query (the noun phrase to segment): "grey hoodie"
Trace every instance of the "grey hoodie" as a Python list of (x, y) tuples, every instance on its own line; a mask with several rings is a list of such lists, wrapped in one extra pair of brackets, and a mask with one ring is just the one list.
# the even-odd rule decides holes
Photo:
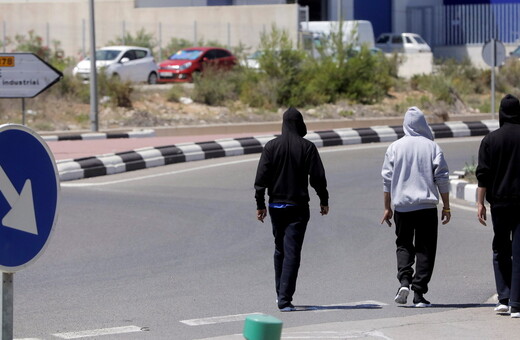
[(431, 208), (435, 208), (439, 201), (439, 193), (449, 193), (449, 170), (442, 151), (438, 144), (433, 141), (433, 135), (422, 112), (416, 107), (410, 107), (405, 115), (403, 125), (405, 136), (394, 142), (387, 149), (382, 169), (384, 192), (390, 192), (395, 211), (406, 212)]

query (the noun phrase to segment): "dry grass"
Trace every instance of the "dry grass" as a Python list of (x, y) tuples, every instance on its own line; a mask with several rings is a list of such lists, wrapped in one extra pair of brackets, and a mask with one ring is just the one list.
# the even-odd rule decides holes
[[(232, 102), (225, 106), (209, 106), (196, 103), (186, 104), (167, 100), (170, 86), (150, 86), (136, 87), (131, 96), (132, 108), (113, 107), (105, 98), (100, 98), (99, 111), (99, 129), (104, 130), (125, 127), (131, 128), (142, 127), (194, 125), (275, 121), (279, 121), (285, 108), (279, 108), (276, 112), (248, 107), (238, 102)], [(403, 115), (409, 106), (417, 106), (430, 116), (429, 122), (439, 122), (461, 113), (480, 113), (462, 102), (451, 106), (434, 102), (428, 93), (404, 89), (399, 91), (394, 90), (380, 103), (373, 105), (363, 105), (340, 101), (334, 104), (328, 104), (310, 108), (299, 108), (307, 119), (317, 120), (326, 119), (352, 119), (382, 117), (398, 117)], [(25, 99), (26, 116), (26, 125), (38, 131), (70, 131), (90, 129), (90, 104), (78, 102), (76, 98), (57, 97), (53, 94), (45, 92), (36, 97)], [(0, 103), (0, 118), (3, 123), (22, 123), (22, 99), (2, 99)], [(477, 105), (488, 99), (484, 96), (480, 100), (472, 98), (473, 104)]]

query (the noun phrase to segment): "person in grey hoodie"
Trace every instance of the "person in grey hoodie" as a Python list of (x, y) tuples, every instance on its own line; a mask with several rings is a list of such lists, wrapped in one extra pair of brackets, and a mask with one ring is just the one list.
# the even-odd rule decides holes
[[(392, 216), (396, 225), (396, 250), (398, 271), (397, 276), (400, 286), (394, 300), (398, 304), (406, 304), (410, 288), (415, 292), (413, 302), (416, 307), (427, 307), (431, 305), (429, 301), (424, 298), (424, 294), (428, 292), (428, 284), (432, 276), (436, 254), (438, 226), (438, 218), (437, 205), (439, 201), (439, 193), (442, 198), (443, 206), (441, 216), (442, 224), (449, 223), (451, 216), (449, 201), (449, 170), (442, 150), (437, 144), (422, 112), (416, 107), (410, 107), (405, 115), (403, 124), (404, 136), (391, 144), (386, 151), (382, 171), (384, 194), (384, 213), (381, 224), (386, 222), (390, 228)], [(413, 267), (415, 262), (415, 276)], [(392, 202), (395, 211), (392, 210)]]

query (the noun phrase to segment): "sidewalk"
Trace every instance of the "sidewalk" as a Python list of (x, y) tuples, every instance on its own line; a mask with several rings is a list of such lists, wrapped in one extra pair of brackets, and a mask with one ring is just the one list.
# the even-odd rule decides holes
[(56, 161), (60, 161), (68, 159), (73, 159), (91, 157), (114, 153), (120, 153), (138, 149), (155, 147), (168, 146), (186, 143), (192, 143), (203, 142), (226, 138), (237, 138), (250, 137), (252, 133), (245, 133), (221, 134), (213, 134), (181, 136), (146, 137), (138, 138), (102, 139), (90, 140), (76, 140), (54, 141), (47, 141)]
[[(484, 340), (499, 339), (518, 339), (520, 335), (520, 319), (512, 319), (507, 315), (496, 315), (493, 310), (494, 304), (487, 303), (481, 306), (469, 307), (434, 313), (419, 314), (410, 316), (378, 319), (317, 324), (298, 327), (282, 328), (282, 339), (300, 340), (309, 339), (378, 339), (420, 340), (458, 339)], [(236, 334), (232, 335), (201, 339), (199, 340), (235, 340), (244, 339), (238, 325)], [(283, 315), (280, 313), (276, 318), (283, 319)]]

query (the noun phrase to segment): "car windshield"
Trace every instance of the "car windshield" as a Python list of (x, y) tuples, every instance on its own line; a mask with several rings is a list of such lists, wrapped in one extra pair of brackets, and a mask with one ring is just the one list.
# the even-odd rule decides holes
[(119, 50), (99, 50), (97, 51), (96, 52), (96, 60), (100, 60), (104, 61), (113, 60), (117, 58), (121, 51)]
[(419, 36), (414, 36), (414, 39), (418, 42), (416, 43), (422, 44), (426, 44), (426, 42)]
[(247, 58), (250, 59), (258, 59), (262, 56), (263, 52), (261, 51), (255, 51), (255, 52), (248, 56)]
[(170, 56), (168, 60), (194, 60), (198, 58), (203, 52), (204, 51), (198, 50), (181, 50), (176, 53)]

